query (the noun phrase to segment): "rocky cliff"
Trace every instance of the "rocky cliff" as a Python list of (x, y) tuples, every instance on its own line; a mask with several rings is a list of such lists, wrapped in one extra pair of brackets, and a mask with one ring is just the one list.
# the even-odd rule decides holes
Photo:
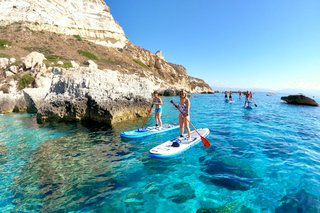
[(125, 36), (120, 25), (114, 21), (106, 4), (101, 0), (52, 0), (42, 1), (28, 0), (0, 1), (0, 113), (4, 113), (21, 111), (36, 112), (38, 121), (43, 122), (51, 120), (68, 121), (92, 120), (105, 123), (112, 124), (123, 120), (146, 115), (151, 102), (151, 94), (155, 90), (164, 95), (176, 95), (181, 88), (191, 93), (212, 92), (211, 88), (202, 80), (188, 76), (186, 68), (181, 65), (167, 62), (161, 51), (153, 53), (129, 42)]
[(33, 30), (39, 31), (43, 30), (53, 32), (60, 34), (75, 35), (80, 35), (81, 37), (96, 43), (112, 47), (123, 48), (128, 41), (121, 26), (115, 21), (110, 13), (110, 9), (103, 0), (22, 0), (18, 0), (12, 1), (0, 0), (0, 24), (3, 26), (16, 22), (25, 22), (27, 27)]

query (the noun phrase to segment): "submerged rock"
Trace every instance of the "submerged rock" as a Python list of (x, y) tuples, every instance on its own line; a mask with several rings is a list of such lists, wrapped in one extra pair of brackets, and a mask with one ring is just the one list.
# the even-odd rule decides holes
[(287, 102), (289, 104), (304, 105), (315, 106), (319, 106), (317, 102), (314, 100), (310, 98), (303, 95), (288, 95), (290, 96), (285, 96), (281, 97), (281, 100), (283, 100)]
[(199, 209), (198, 209), (196, 213), (253, 213), (253, 210), (244, 205), (243, 204), (239, 210), (237, 204), (238, 203), (229, 203), (229, 204), (216, 208), (207, 208), (203, 207)]
[(284, 213), (288, 212), (293, 213), (306, 212), (315, 213), (320, 212), (320, 200), (317, 196), (307, 193), (304, 189), (300, 190), (295, 194), (293, 195), (288, 195), (284, 196), (281, 200), (282, 201), (282, 205), (278, 207), (275, 211), (277, 213)]
[(70, 121), (91, 120), (112, 125), (120, 121), (132, 118), (146, 115), (152, 101), (151, 92), (152, 94), (152, 82), (134, 75), (119, 74), (118, 72), (109, 70), (95, 70), (88, 68), (80, 67), (82, 68), (64, 69), (57, 68), (53, 69), (53, 77), (51, 87), (38, 112), (37, 117), (37, 122), (54, 121)]
[(221, 161), (216, 159), (212, 159), (204, 162), (206, 166), (204, 170), (206, 173), (206, 175), (201, 175), (199, 179), (207, 184), (213, 184), (217, 186), (225, 188), (229, 190), (233, 190), (246, 191), (250, 189), (255, 186), (254, 182), (255, 178), (250, 175), (251, 172), (243, 169), (238, 166), (234, 165), (228, 165)]

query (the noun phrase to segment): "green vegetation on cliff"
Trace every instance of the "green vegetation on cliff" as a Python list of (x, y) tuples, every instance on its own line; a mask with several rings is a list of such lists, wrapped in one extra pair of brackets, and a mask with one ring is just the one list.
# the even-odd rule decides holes
[(8, 40), (4, 39), (0, 39), (0, 49), (5, 49), (5, 45), (7, 45), (11, 46), (12, 44), (12, 42)]

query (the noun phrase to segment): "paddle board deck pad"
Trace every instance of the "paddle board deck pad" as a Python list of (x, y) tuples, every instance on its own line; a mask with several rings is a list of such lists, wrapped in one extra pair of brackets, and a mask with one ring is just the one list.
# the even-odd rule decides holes
[(246, 109), (252, 109), (252, 107), (248, 106), (242, 108)]
[(123, 132), (119, 135), (124, 138), (133, 139), (139, 138), (155, 134), (163, 133), (164, 132), (179, 128), (179, 124), (175, 123), (171, 123), (167, 124), (163, 124), (161, 128), (160, 127), (152, 126), (154, 127), (138, 128), (139, 129)]
[(168, 158), (174, 157), (178, 155), (179, 155), (198, 143), (201, 142), (201, 138), (199, 134), (203, 137), (207, 137), (209, 133), (210, 132), (208, 128), (201, 128), (203, 129), (198, 129), (199, 135), (196, 131), (192, 131), (191, 134), (191, 141), (188, 141), (188, 137), (186, 133), (182, 139), (179, 137), (173, 139), (165, 142), (153, 148), (149, 151), (149, 156), (153, 158), (161, 158), (159, 159)]

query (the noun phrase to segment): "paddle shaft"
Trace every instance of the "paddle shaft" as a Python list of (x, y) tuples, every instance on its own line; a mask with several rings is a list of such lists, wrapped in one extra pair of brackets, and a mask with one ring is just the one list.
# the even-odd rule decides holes
[(144, 125), (150, 113), (152, 108), (153, 108), (153, 103), (152, 106), (151, 106), (147, 116), (141, 128), (143, 128)]

